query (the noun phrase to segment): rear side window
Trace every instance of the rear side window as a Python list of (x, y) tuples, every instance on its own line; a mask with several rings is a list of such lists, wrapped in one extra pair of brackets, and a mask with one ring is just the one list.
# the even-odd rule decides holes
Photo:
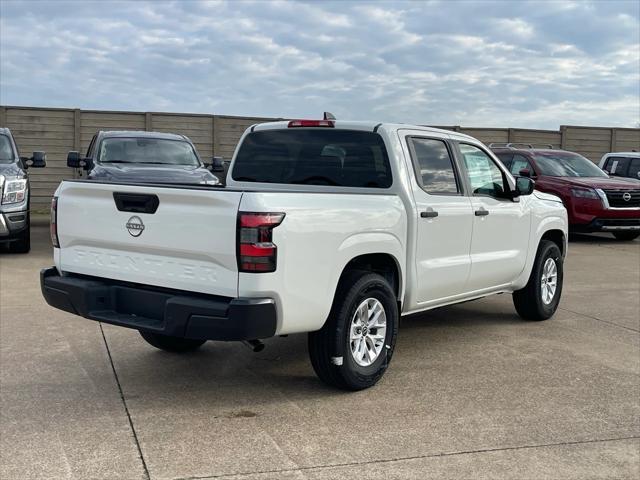
[(509, 168), (511, 173), (514, 175), (520, 175), (521, 170), (528, 170), (531, 175), (535, 173), (530, 163), (527, 158), (521, 155), (515, 154), (513, 160), (513, 161)]
[(621, 176), (626, 176), (630, 161), (630, 159), (625, 157), (611, 157), (607, 159), (604, 170), (608, 172), (610, 175)]
[(387, 188), (392, 185), (392, 177), (388, 156), (383, 140), (377, 133), (360, 131), (311, 128), (294, 128), (288, 129), (253, 132), (246, 136), (237, 154), (232, 173), (232, 178), (237, 181), (284, 184), (315, 185), (373, 188)]
[(509, 169), (510, 169), (513, 159), (514, 155), (513, 154), (505, 153), (497, 153), (493, 152), (501, 162)]
[(452, 159), (448, 149), (444, 141), (440, 140), (414, 137), (410, 139), (410, 144), (412, 148), (412, 154), (418, 170), (418, 178), (423, 188), (427, 193), (434, 194), (457, 194), (461, 192), (457, 181)]

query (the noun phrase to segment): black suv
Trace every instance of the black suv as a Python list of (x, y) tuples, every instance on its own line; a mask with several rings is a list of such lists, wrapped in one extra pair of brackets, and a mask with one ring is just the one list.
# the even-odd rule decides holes
[(186, 136), (168, 133), (137, 131), (99, 131), (93, 138), (89, 146), (85, 157), (81, 157), (77, 151), (68, 152), (67, 165), (73, 168), (82, 168), (87, 171), (87, 179), (132, 183), (158, 183), (220, 185), (220, 181), (212, 172), (224, 172), (224, 165), (221, 157), (213, 157), (212, 163), (206, 164), (201, 161), (194, 145)]
[(40, 151), (33, 152), (32, 157), (20, 157), (13, 136), (8, 128), (0, 128), (0, 243), (9, 245), (9, 250), (16, 253), (27, 253), (30, 249), (30, 187), (26, 170), (30, 167), (37, 168), (46, 166), (46, 156), (44, 152)]

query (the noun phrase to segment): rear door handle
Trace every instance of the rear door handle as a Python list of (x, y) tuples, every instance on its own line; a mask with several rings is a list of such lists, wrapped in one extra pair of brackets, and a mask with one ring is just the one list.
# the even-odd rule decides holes
[(481, 209), (475, 211), (475, 216), (485, 216), (489, 215), (490, 212), (483, 207), (479, 208)]
[(438, 216), (439, 214), (438, 212), (429, 207), (426, 211), (421, 212), (420, 215), (423, 218), (434, 218)]

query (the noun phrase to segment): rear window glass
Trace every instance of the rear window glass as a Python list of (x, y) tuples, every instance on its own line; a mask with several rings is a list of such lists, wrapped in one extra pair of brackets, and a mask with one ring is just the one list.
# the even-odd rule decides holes
[(267, 183), (323, 185), (347, 187), (388, 188), (393, 182), (387, 153), (383, 140), (377, 133), (360, 131), (323, 129), (305, 129), (270, 130), (251, 133), (245, 137), (236, 158), (231, 176), (235, 181)]

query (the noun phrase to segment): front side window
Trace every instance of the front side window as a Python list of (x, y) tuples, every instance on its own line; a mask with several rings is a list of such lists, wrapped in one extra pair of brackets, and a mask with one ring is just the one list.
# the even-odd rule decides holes
[(410, 139), (410, 143), (414, 160), (417, 164), (419, 181), (426, 192), (432, 194), (457, 194), (461, 192), (457, 181), (452, 159), (448, 149), (444, 141), (435, 139), (417, 138), (415, 137)]
[(500, 197), (504, 195), (505, 191), (504, 181), (502, 172), (490, 157), (480, 149), (474, 146), (467, 144), (460, 144), (459, 147), (464, 160), (473, 195), (486, 195), (496, 197)]
[(552, 152), (539, 152), (533, 154), (540, 175), (563, 177), (607, 177), (607, 174), (589, 160), (576, 153), (563, 151)]
[(625, 176), (627, 172), (630, 161), (630, 159), (625, 157), (612, 157), (608, 158), (605, 166), (605, 170), (611, 175), (621, 176)]
[(231, 176), (235, 181), (283, 184), (337, 186), (343, 187), (388, 188), (392, 183), (392, 175), (385, 145), (379, 134), (371, 132), (350, 130), (336, 130), (328, 128), (292, 128), (288, 129), (257, 131), (247, 135), (241, 145), (235, 160)]
[(101, 163), (127, 163), (196, 166), (201, 165), (192, 146), (187, 142), (183, 141), (152, 138), (114, 137), (105, 139), (101, 142), (97, 159)]
[(97, 135), (94, 135), (89, 145), (87, 150), (86, 157), (91, 157), (93, 147), (96, 141)]
[(15, 160), (15, 156), (10, 138), (5, 135), (0, 135), (0, 163), (11, 163)]

